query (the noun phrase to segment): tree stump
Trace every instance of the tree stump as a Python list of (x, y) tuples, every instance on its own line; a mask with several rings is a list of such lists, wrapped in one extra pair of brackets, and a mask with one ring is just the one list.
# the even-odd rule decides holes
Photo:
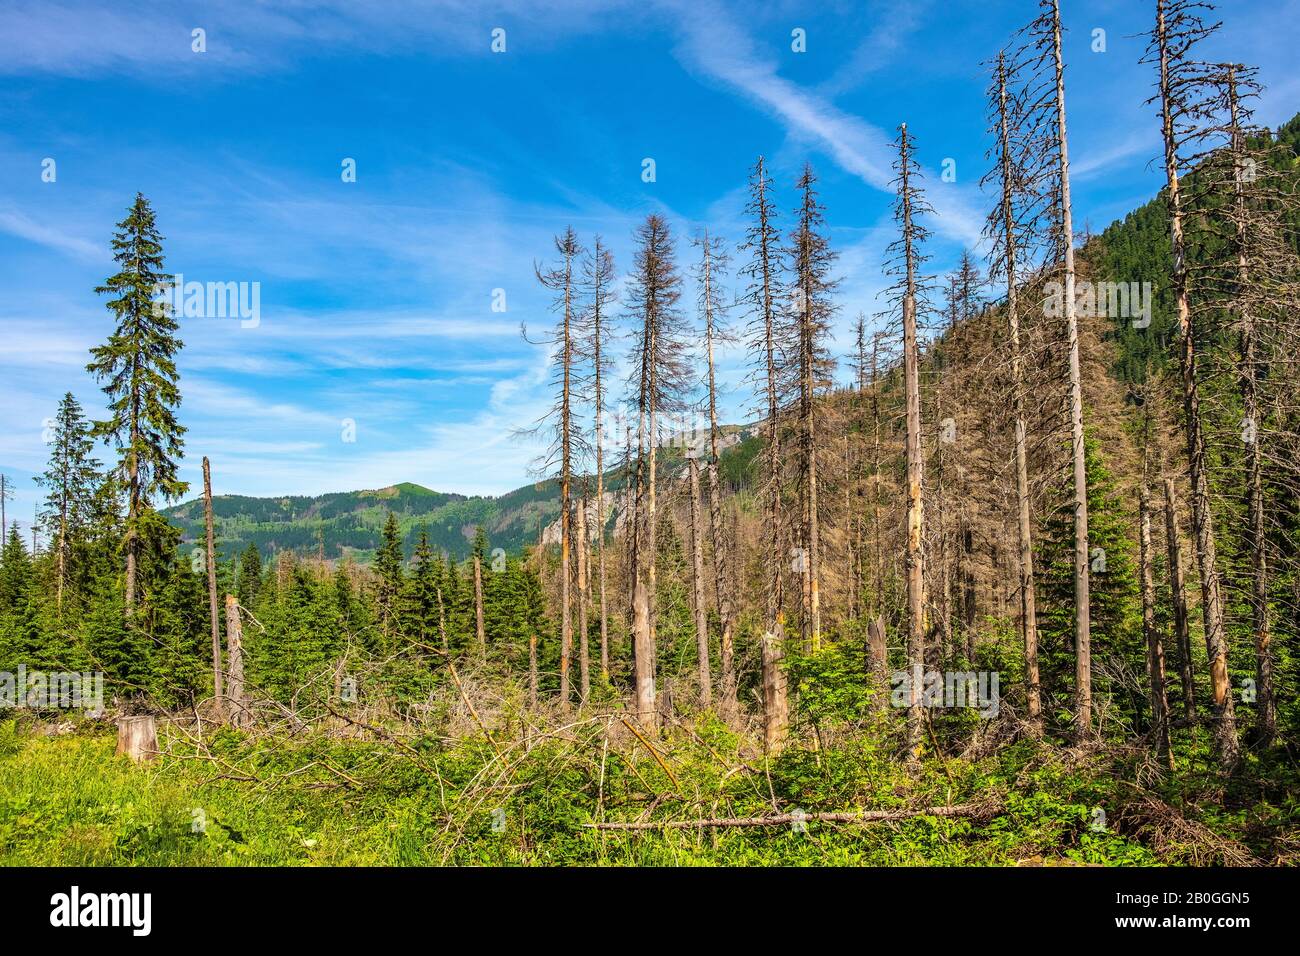
[[(228, 676), (225, 689), (226, 693), (227, 716), (231, 725), (237, 729), (247, 729), (251, 723), (244, 677), (244, 657), (242, 647), (242, 624), (237, 596), (227, 594), (225, 598)], [(335, 698), (340, 695), (336, 685)]]
[(118, 721), (118, 734), (116, 755), (126, 754), (135, 763), (152, 761), (159, 758), (156, 721), (154, 716), (121, 717)]

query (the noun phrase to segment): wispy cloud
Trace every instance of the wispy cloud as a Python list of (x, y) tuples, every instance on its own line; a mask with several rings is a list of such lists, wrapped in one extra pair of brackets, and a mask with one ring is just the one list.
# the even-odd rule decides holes
[(0, 230), (20, 238), (90, 262), (107, 262), (110, 258), (103, 248), (87, 240), (36, 221), (20, 212), (12, 210), (0, 210)]
[[(676, 53), (686, 66), (738, 92), (782, 121), (792, 135), (823, 147), (837, 165), (875, 189), (890, 193), (893, 178), (891, 137), (878, 128), (841, 110), (823, 96), (779, 76), (773, 60), (762, 55), (748, 35), (740, 29), (720, 5), (702, 0), (671, 1), (668, 5), (679, 17), (682, 30)], [(963, 190), (954, 188), (935, 192), (930, 198), (938, 214), (935, 230), (968, 245), (978, 243), (983, 219)]]

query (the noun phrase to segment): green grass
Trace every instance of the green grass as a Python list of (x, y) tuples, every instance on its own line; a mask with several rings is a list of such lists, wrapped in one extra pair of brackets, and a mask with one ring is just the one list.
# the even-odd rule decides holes
[[(659, 743), (673, 779), (635, 741), (623, 740), (605, 750), (600, 732), (536, 746), (530, 753), (502, 745), (504, 759), (483, 741), (415, 741), (409, 752), (383, 742), (309, 736), (292, 744), (223, 731), (205, 741), (205, 757), (174, 729), (164, 728), (164, 759), (141, 767), (113, 755), (114, 741), (101, 727), (57, 738), (27, 734), (12, 723), (0, 724), (0, 862), (9, 865), (763, 865), (1011, 865), (1030, 859), (1051, 864), (1150, 865), (1214, 861), (1214, 839), (1245, 840), (1264, 862), (1272, 844), (1295, 830), (1295, 799), (1268, 795), (1271, 785), (1246, 777), (1211, 810), (1188, 802), (1214, 778), (1191, 773), (1168, 780), (1162, 797), (1216, 836), (1194, 847), (1134, 816), (1121, 756), (1066, 762), (1047, 747), (1021, 742), (983, 763), (930, 760), (909, 776), (892, 755), (859, 736), (815, 752), (793, 746), (768, 767), (751, 755), (742, 759), (737, 738), (716, 722), (701, 721), (690, 734), (675, 732)], [(784, 812), (899, 807), (969, 802), (997, 794), (1002, 808), (988, 820), (921, 818), (853, 826), (809, 822), (805, 833), (792, 826), (620, 833), (583, 828), (590, 821), (762, 815), (771, 812), (773, 794)], [(1098, 807), (1110, 822), (1099, 827)]]

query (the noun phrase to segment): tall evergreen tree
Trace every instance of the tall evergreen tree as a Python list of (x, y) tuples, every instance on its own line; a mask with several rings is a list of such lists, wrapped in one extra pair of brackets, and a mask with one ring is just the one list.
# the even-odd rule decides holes
[(182, 455), (184, 427), (179, 424), (175, 412), (181, 401), (175, 357), (182, 346), (170, 305), (157, 299), (174, 279), (165, 271), (162, 238), (157, 229), (154, 210), (142, 194), (138, 194), (126, 218), (120, 222), (111, 245), (120, 270), (95, 291), (113, 297), (106, 303), (117, 325), (106, 343), (91, 350), (93, 361), (86, 367), (102, 385), (109, 398), (109, 420), (95, 422), (93, 436), (117, 442), (118, 462), (115, 469), (126, 489), (127, 507), (124, 549), (126, 555), (125, 612), (129, 619), (138, 601), (137, 584), (142, 518), (157, 495), (169, 500), (184, 494), (188, 486), (177, 477), (177, 462)]

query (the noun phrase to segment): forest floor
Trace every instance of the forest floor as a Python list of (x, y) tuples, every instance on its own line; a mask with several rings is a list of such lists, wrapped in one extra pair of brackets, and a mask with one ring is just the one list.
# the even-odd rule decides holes
[[(222, 729), (198, 737), (181, 722), (160, 725), (161, 759), (140, 766), (114, 755), (112, 724), (90, 721), (54, 728), (16, 720), (0, 721), (0, 865), (993, 865), (1293, 865), (1300, 862), (1300, 778), (1289, 754), (1250, 759), (1241, 774), (1225, 779), (1214, 769), (1205, 734), (1177, 737), (1175, 773), (1161, 770), (1147, 750), (1099, 746), (1086, 752), (1028, 740), (1013, 742), (982, 758), (926, 757), (910, 769), (870, 731), (823, 739), (817, 748), (794, 743), (768, 762), (751, 741), (710, 717), (675, 724), (654, 741), (637, 738), (613, 713), (575, 719), (525, 741), (466, 739), (306, 728), (299, 735), (250, 735)], [(772, 818), (783, 823), (606, 831), (590, 824)], [(955, 807), (963, 816), (920, 815), (863, 822), (826, 821), (815, 814)]]

